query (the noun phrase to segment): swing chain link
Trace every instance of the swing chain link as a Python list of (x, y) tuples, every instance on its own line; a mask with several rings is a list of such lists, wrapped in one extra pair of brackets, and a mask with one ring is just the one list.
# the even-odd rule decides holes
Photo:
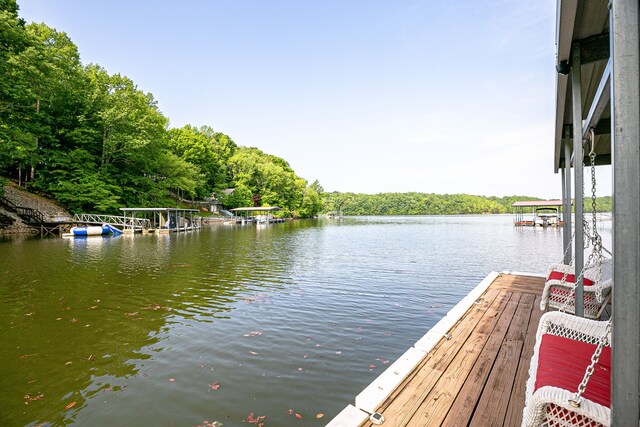
[(597, 213), (596, 180), (596, 175), (595, 166), (596, 160), (595, 145), (595, 132), (594, 128), (590, 128), (589, 132), (591, 143), (589, 155), (591, 170), (591, 179), (592, 189), (591, 193), (592, 213), (592, 226), (593, 236), (590, 238), (593, 244), (592, 253), (589, 258), (590, 260), (594, 259), (596, 267), (596, 285), (595, 294), (597, 302), (602, 302), (602, 291), (601, 282), (603, 258), (602, 251), (602, 240), (600, 235), (597, 230)]
[(606, 326), (604, 334), (600, 336), (595, 352), (591, 355), (591, 363), (587, 368), (584, 376), (581, 382), (573, 399), (569, 400), (572, 405), (576, 407), (580, 407), (582, 398), (588, 383), (595, 370), (595, 366), (598, 362), (604, 346), (608, 344), (612, 325), (612, 319), (610, 318)]
[[(603, 257), (602, 252), (602, 240), (597, 230), (597, 219), (596, 212), (597, 206), (596, 199), (596, 179), (595, 162), (596, 158), (595, 147), (595, 133), (594, 128), (589, 129), (590, 143), (591, 141), (589, 154), (591, 170), (591, 196), (592, 218), (592, 225), (593, 237), (589, 232), (589, 225), (587, 220), (583, 218), (583, 231), (585, 238), (583, 240), (585, 250), (591, 242), (593, 245), (592, 250), (587, 260), (578, 277), (574, 277), (574, 282), (569, 293), (559, 311), (565, 313), (570, 302), (575, 299), (575, 292), (578, 285), (583, 278), (588, 267), (596, 267), (595, 288), (595, 295), (596, 299), (599, 303), (603, 301), (601, 283)], [(563, 275), (560, 285), (565, 287), (568, 274), (568, 269)], [(570, 246), (568, 246), (563, 255), (564, 258)], [(575, 237), (575, 229), (571, 239)], [(584, 181), (583, 183), (583, 195), (584, 193)]]

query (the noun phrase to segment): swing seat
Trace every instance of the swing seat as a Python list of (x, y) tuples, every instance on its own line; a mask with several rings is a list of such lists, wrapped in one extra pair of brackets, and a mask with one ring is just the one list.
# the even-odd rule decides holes
[(611, 356), (611, 347), (604, 346), (598, 362), (583, 394), (580, 406), (576, 408), (568, 400), (573, 399), (597, 346), (597, 342), (606, 330), (607, 322), (584, 319), (560, 312), (549, 312), (542, 316), (536, 337), (536, 341), (529, 371), (529, 378), (526, 385), (526, 396), (522, 426), (578, 426), (583, 427), (610, 426)]
[[(559, 309), (563, 307), (568, 296), (570, 295), (575, 284), (575, 266), (557, 263), (553, 264), (549, 267), (540, 305), (541, 310), (554, 309)], [(597, 287), (596, 280), (597, 270), (595, 266), (585, 268), (584, 275), (584, 316), (591, 319), (599, 319), (610, 297), (610, 293), (612, 284), (612, 279), (606, 280), (599, 285), (602, 293), (602, 301), (597, 301), (596, 294)], [(571, 299), (566, 306), (566, 312), (575, 313), (575, 299)], [(566, 281), (562, 280), (566, 273)]]

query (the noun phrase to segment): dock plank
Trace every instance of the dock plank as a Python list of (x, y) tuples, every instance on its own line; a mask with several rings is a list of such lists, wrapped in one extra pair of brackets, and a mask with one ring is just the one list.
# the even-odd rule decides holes
[[(450, 330), (451, 340), (441, 339), (438, 343), (418, 366), (378, 409), (385, 417), (385, 426), (409, 426), (520, 425), (524, 402), (524, 391), (538, 323), (542, 313), (538, 306), (545, 278), (501, 273), (482, 296), (479, 305), (473, 305)], [(370, 427), (371, 423), (367, 421), (362, 425)]]
[(499, 427), (504, 425), (504, 420), (515, 375), (516, 367), (512, 360), (518, 360), (522, 349), (523, 341), (505, 340), (501, 347), (485, 387), (491, 393), (483, 393), (469, 425), (473, 427)]
[(448, 371), (444, 381), (440, 381), (437, 385), (429, 394), (412, 416), (411, 420), (405, 425), (414, 427), (428, 425), (440, 425), (448, 414), (454, 401), (458, 396), (458, 391), (462, 389), (487, 340), (499, 335), (503, 337), (506, 333), (518, 306), (520, 294), (509, 294), (510, 298), (504, 309), (499, 313), (499, 317), (493, 328), (486, 334), (477, 334), (468, 349), (465, 345), (465, 351), (459, 353)]
[(463, 386), (448, 415), (441, 424), (448, 426), (457, 426), (466, 425), (472, 417), (477, 404), (483, 393), (485, 386), (505, 339), (519, 336), (513, 329), (526, 328), (533, 301), (525, 294), (514, 294), (520, 297), (517, 307), (505, 321), (494, 330), (472, 370), (467, 381)]
[[(493, 290), (487, 292), (480, 305), (474, 305), (461, 320), (450, 330), (451, 340), (441, 340), (419, 367), (414, 374), (399, 387), (403, 390), (397, 397), (393, 395), (383, 404), (380, 410), (384, 411), (386, 420), (385, 425), (391, 426), (398, 425), (404, 425), (406, 415), (415, 412), (415, 408), (418, 407), (449, 365), (455, 356), (467, 341), (473, 330), (479, 324), (495, 321), (497, 316), (508, 302), (510, 295)], [(392, 405), (386, 404), (392, 401)], [(479, 321), (484, 318), (484, 322)]]
[(515, 378), (514, 384), (504, 425), (515, 426), (521, 425), (522, 421), (522, 417), (525, 400), (525, 390), (528, 377), (529, 368), (535, 342), (535, 337), (540, 319), (543, 313), (540, 309), (541, 295), (538, 295), (535, 299), (530, 317), (526, 335)]

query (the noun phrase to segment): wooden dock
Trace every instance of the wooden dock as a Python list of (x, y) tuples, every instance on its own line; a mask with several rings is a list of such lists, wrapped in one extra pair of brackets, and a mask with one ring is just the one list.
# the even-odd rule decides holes
[[(502, 274), (494, 280), (477, 304), (471, 307), (449, 333), (452, 339), (442, 339), (409, 376), (390, 396), (378, 410), (385, 418), (384, 426), (520, 426), (524, 404), (525, 384), (535, 340), (535, 333), (542, 312), (539, 307), (544, 278)], [(373, 425), (368, 422), (362, 425), (369, 426)]]
[(475, 294), (465, 308), (454, 318), (442, 320), (450, 325), (438, 332), (438, 324), (424, 337), (437, 336), (431, 349), (421, 354), (419, 342), (407, 352), (407, 360), (418, 357), (413, 369), (386, 394), (387, 398), (374, 406), (367, 406), (368, 396), (384, 390), (386, 379), (399, 371), (393, 366), (357, 397), (355, 406), (350, 405), (328, 425), (333, 426), (373, 426), (368, 420), (369, 412), (379, 412), (385, 417), (384, 426), (520, 426), (524, 406), (525, 386), (537, 328), (542, 312), (539, 307), (545, 278), (502, 273), (493, 279), (477, 300)]

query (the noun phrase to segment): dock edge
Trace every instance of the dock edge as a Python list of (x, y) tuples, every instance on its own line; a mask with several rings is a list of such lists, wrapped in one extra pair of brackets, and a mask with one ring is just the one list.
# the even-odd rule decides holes
[[(462, 317), (468, 310), (488, 288), (494, 280), (502, 274), (516, 274), (507, 270), (501, 273), (492, 271), (421, 338), (360, 393), (355, 398), (355, 405), (350, 404), (328, 423), (325, 427), (357, 427), (364, 423), (375, 410), (382, 405), (389, 396), (405, 379), (436, 345)], [(539, 276), (538, 274), (526, 273), (518, 273), (528, 275)]]

